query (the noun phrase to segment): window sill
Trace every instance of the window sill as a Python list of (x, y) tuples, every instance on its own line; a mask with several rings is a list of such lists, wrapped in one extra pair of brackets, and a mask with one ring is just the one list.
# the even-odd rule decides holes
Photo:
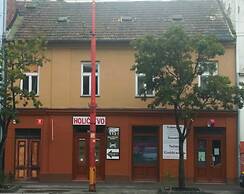
[(156, 96), (154, 95), (145, 95), (147, 96), (141, 95), (136, 95), (135, 98), (144, 98), (142, 97), (150, 98), (154, 98)]
[[(91, 97), (91, 95), (82, 95), (79, 97)], [(96, 95), (96, 97), (100, 97), (100, 95)]]

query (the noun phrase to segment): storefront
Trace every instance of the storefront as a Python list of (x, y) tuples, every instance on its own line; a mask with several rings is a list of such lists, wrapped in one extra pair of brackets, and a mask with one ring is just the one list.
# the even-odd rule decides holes
[(197, 181), (212, 182), (224, 182), (226, 177), (226, 141), (225, 128), (220, 128), (222, 127), (216, 128), (217, 127), (209, 129), (210, 128), (195, 128), (196, 137), (195, 138), (195, 150), (196, 148), (195, 155), (195, 178)]
[[(177, 132), (174, 131), (175, 127), (172, 113), (168, 111), (163, 112), (157, 111), (135, 110), (137, 111), (121, 111), (99, 110), (97, 118), (97, 127), (95, 153), (97, 178), (99, 180), (114, 181), (165, 181), (170, 177), (176, 179), (178, 170), (178, 157)], [(5, 169), (6, 173), (12, 172), (17, 180), (64, 181), (81, 181), (88, 180), (89, 148), (89, 119), (87, 110), (81, 110), (81, 113), (75, 110), (43, 110), (39, 112), (33, 110), (33, 112), (23, 111), (20, 117), (21, 122), (17, 124), (12, 124), (9, 132), (6, 146)], [(236, 112), (216, 112), (214, 113), (202, 113), (199, 118), (194, 121), (194, 127), (185, 144), (185, 164), (187, 180), (191, 182), (230, 182), (235, 180), (237, 176), (237, 169), (236, 165), (237, 160), (236, 125)], [(207, 124), (210, 118), (215, 118), (215, 126), (208, 127)]]

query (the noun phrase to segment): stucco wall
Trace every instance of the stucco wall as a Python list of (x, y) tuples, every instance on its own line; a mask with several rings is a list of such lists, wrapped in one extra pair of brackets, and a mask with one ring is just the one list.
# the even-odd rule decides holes
[[(49, 47), (47, 55), (50, 60), (48, 64), (44, 65), (40, 70), (40, 91), (39, 96), (44, 108), (86, 108), (91, 98), (87, 97), (81, 96), (81, 61), (90, 61), (90, 51), (88, 43), (82, 43), (79, 45), (54, 45)], [(97, 52), (97, 59), (100, 64), (100, 96), (97, 97), (97, 101), (98, 107), (105, 108), (136, 108), (147, 107), (147, 104), (151, 101), (144, 102), (135, 96), (135, 72), (130, 70), (134, 62), (134, 57), (133, 50), (125, 43), (102, 44), (98, 43)], [(228, 76), (234, 84), (235, 82), (235, 45), (225, 45), (225, 55), (217, 58), (219, 62), (219, 74)]]

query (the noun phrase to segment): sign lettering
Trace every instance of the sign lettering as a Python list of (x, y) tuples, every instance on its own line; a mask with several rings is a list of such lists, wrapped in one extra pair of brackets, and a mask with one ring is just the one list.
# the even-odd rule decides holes
[[(73, 119), (73, 125), (90, 125), (90, 117), (86, 116), (74, 116)], [(106, 117), (96, 117), (96, 125), (106, 125)]]
[(120, 157), (120, 129), (117, 127), (108, 127), (107, 130), (107, 144), (106, 155), (106, 159), (113, 160), (118, 160)]
[[(163, 125), (163, 159), (179, 159), (179, 137), (178, 132), (176, 128), (176, 125)], [(184, 159), (186, 159), (186, 139), (184, 142), (183, 149), (184, 155)], [(180, 125), (181, 130), (183, 130), (184, 125)]]

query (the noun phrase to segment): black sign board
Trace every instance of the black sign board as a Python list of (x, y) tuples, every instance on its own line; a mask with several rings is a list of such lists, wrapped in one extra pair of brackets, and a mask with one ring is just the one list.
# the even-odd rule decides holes
[(106, 155), (106, 159), (116, 160), (120, 159), (120, 129), (117, 127), (108, 127), (107, 130), (107, 144)]

